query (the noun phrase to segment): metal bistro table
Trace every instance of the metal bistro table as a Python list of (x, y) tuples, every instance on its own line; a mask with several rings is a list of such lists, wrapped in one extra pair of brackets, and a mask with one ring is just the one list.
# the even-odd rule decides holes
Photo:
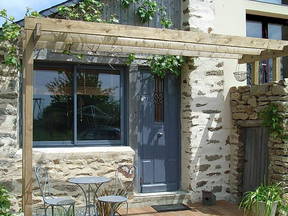
[[(93, 191), (96, 195), (98, 191), (102, 184), (106, 183), (111, 181), (111, 178), (104, 177), (98, 176), (89, 176), (85, 177), (77, 177), (71, 178), (67, 181), (74, 184), (75, 184), (79, 186), (83, 192), (85, 197), (86, 206), (85, 207), (85, 215), (91, 216), (91, 208), (95, 209), (94, 210), (94, 213), (96, 213), (95, 207), (93, 204), (93, 200), (91, 200), (91, 193), (93, 193)], [(88, 187), (87, 192), (84, 187), (86, 184)]]

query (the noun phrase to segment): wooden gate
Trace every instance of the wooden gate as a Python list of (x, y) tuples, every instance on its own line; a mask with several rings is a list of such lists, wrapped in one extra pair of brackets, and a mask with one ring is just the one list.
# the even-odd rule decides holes
[(244, 166), (243, 185), (242, 189), (244, 193), (248, 191), (255, 190), (259, 186), (267, 182), (268, 166), (268, 132), (267, 128), (261, 127), (248, 127), (246, 128), (242, 128), (242, 140), (244, 144), (245, 151), (244, 156), (245, 154), (244, 160), (245, 164)]

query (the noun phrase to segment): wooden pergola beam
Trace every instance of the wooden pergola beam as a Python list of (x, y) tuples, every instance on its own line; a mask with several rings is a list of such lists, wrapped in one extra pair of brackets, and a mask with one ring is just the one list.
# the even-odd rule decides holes
[(66, 50), (77, 53), (82, 52), (88, 52), (88, 54), (93, 55), (93, 53), (103, 52), (118, 53), (135, 53), (140, 54), (163, 55), (174, 55), (196, 57), (218, 58), (235, 59), (239, 59), (243, 56), (239, 54), (220, 53), (210, 52), (195, 51), (183, 50), (163, 49), (165, 48), (159, 49), (149, 48), (141, 47), (143, 48), (125, 46), (96, 44), (90, 44), (76, 43), (68, 44), (61, 42), (51, 43), (42, 41), (37, 43), (37, 48), (41, 49), (45, 48), (59, 52)]
[(284, 46), (288, 45), (288, 41), (281, 41), (265, 39), (243, 37), (239, 36), (231, 36), (216, 34), (211, 34), (199, 32), (164, 29), (160, 29), (148, 27), (130, 26), (126, 25), (112, 24), (77, 21), (58, 19), (25, 17), (25, 29), (29, 30), (33, 30), (37, 23), (41, 23), (41, 27), (42, 31), (67, 33), (96, 35), (120, 37), (144, 39), (159, 40), (173, 42), (179, 42), (214, 45), (221, 45), (237, 47), (252, 48), (263, 49), (282, 50)]
[(243, 57), (238, 61), (240, 65), (241, 64), (248, 63), (252, 63), (256, 61), (259, 61), (268, 59), (278, 57), (288, 56), (288, 46), (284, 46), (282, 50), (266, 50), (262, 51), (260, 55), (243, 55)]
[(133, 38), (121, 37), (110, 36), (94, 35), (87, 35), (71, 33), (45, 32), (43, 30), (41, 36), (38, 41), (55, 43), (61, 42), (69, 44), (77, 43), (78, 44), (97, 44), (126, 46), (143, 48), (144, 47), (148, 48), (180, 50), (193, 51), (209, 52), (216, 53), (237, 54), (258, 55), (261, 53), (262, 49), (248, 48), (238, 47), (234, 47), (215, 45), (199, 44), (183, 42), (176, 42), (172, 41), (168, 43), (166, 41), (146, 39)]

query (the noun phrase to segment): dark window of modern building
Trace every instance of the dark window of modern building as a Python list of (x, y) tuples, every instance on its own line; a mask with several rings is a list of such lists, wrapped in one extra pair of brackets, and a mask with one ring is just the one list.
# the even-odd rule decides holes
[(102, 145), (123, 145), (124, 141), (123, 133), (124, 127), (124, 102), (123, 98), (124, 90), (124, 81), (122, 69), (112, 69), (108, 67), (88, 67), (84, 66), (76, 67), (77, 66), (64, 67), (38, 66), (34, 71), (33, 119), (33, 134), (34, 146), (45, 146)]
[(256, 1), (268, 3), (279, 4), (283, 4), (287, 5), (288, 4), (288, 0), (254, 0)]
[[(283, 19), (279, 19), (268, 17), (257, 16), (251, 15), (247, 15), (246, 28), (246, 35), (249, 37), (264, 38), (268, 39), (283, 40), (288, 40), (288, 21)], [(260, 83), (264, 83), (272, 81), (272, 59), (268, 59), (260, 62), (259, 69), (260, 67), (260, 78), (259, 76)], [(281, 58), (281, 77), (287, 77), (288, 61), (288, 57), (283, 57), (285, 58)], [(252, 65), (248, 64), (248, 84), (251, 84), (251, 66)]]

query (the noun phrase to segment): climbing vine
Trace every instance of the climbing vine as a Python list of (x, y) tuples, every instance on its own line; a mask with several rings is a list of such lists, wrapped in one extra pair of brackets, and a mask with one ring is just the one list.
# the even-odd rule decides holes
[(19, 39), (21, 35), (21, 27), (18, 25), (14, 23), (15, 19), (14, 17), (10, 16), (7, 15), (7, 11), (4, 9), (0, 11), (0, 17), (1, 17), (5, 20), (2, 26), (2, 29), (0, 37), (1, 46), (1, 50), (4, 54), (5, 53), (3, 62), (5, 65), (20, 67), (20, 59), (18, 58), (19, 54)]
[[(152, 75), (159, 77), (163, 79), (166, 75), (167, 74), (172, 74), (176, 76), (180, 76), (183, 64), (186, 62), (186, 58), (182, 56), (161, 55), (154, 55), (148, 59), (146, 63), (149, 65), (150, 69)], [(127, 65), (131, 65), (136, 59), (136, 58), (135, 54), (129, 54), (129, 55), (126, 62)]]
[(103, 17), (103, 12), (105, 5), (105, 4), (97, 0), (84, 0), (79, 3), (75, 5), (69, 6), (62, 6), (58, 7), (58, 14), (55, 16), (58, 18), (74, 20), (80, 20), (90, 22), (99, 22), (118, 23), (119, 21), (114, 14), (106, 20)]
[(172, 26), (173, 24), (171, 20), (172, 19), (169, 19), (167, 15), (167, 11), (166, 7), (159, 5), (158, 1), (152, 0), (121, 0), (121, 5), (125, 8), (129, 8), (131, 4), (136, 4), (136, 13), (142, 23), (146, 23), (152, 20), (157, 15), (159, 15), (160, 19), (160, 23), (164, 28), (168, 28)]
[(288, 140), (288, 136), (287, 135), (285, 125), (286, 127), (285, 114), (286, 106), (274, 103), (270, 103), (265, 109), (261, 111), (260, 116), (260, 117), (263, 121), (263, 126), (268, 127), (270, 132), (271, 136), (275, 138), (279, 138), (283, 140)]
[[(5, 54), (4, 57), (3, 64), (15, 67), (19, 69), (21, 67), (20, 60), (20, 46), (21, 30), (22, 30), (21, 26), (16, 23), (15, 22), (15, 18), (12, 16), (8, 16), (7, 11), (8, 10), (3, 9), (1, 10), (0, 11), (0, 16), (3, 20), (4, 18), (4, 24), (3, 22), (2, 27), (0, 35), (1, 51)], [(25, 15), (25, 16), (36, 17), (40, 16), (39, 12), (33, 11), (29, 8), (27, 8)]]
[(184, 62), (184, 57), (180, 56), (173, 56), (167, 55), (161, 56), (157, 56), (159, 55), (151, 57), (148, 61), (149, 65), (151, 69), (151, 73), (155, 76), (157, 76), (161, 78), (164, 78), (167, 73), (174, 74), (172, 75), (179, 76), (181, 73), (182, 66), (185, 61)]

